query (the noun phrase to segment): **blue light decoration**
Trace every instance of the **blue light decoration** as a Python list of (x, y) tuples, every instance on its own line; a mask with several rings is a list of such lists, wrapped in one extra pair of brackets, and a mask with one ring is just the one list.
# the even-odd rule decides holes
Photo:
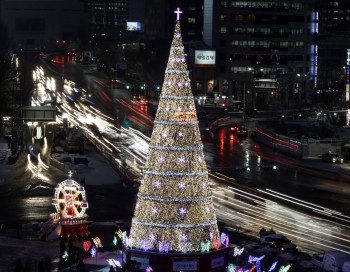
[(92, 246), (90, 250), (91, 257), (94, 257), (92, 258), (96, 257), (97, 251), (97, 250), (95, 246)]
[(221, 244), (225, 244), (227, 235), (223, 232), (221, 234), (220, 241), (221, 239)]
[(165, 243), (159, 242), (159, 252), (162, 253), (160, 252), (168, 253), (169, 247), (170, 247), (170, 243), (169, 242)]
[(146, 251), (150, 249), (152, 245), (151, 246), (151, 241), (149, 240), (141, 240), (140, 243), (141, 246), (144, 251)]
[(252, 264), (258, 261), (260, 261), (266, 256), (264, 255), (260, 257), (249, 256), (248, 259), (248, 263)]
[(267, 271), (270, 272), (271, 272), (276, 268), (278, 261), (275, 261), (271, 266), (269, 270)]
[(146, 272), (153, 272), (153, 268), (152, 270), (151, 266), (148, 266), (145, 271)]

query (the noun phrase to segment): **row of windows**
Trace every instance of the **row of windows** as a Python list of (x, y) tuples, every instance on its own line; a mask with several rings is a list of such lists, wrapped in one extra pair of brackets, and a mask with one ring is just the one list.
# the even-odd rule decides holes
[(270, 9), (282, 9), (287, 10), (294, 9), (298, 10), (305, 9), (305, 6), (303, 2), (282, 3), (279, 1), (230, 1), (224, 0), (222, 1), (221, 2), (221, 6), (222, 8), (226, 8), (230, 6), (236, 8), (249, 8)]
[(228, 32), (231, 34), (249, 34), (270, 35), (303, 35), (305, 32), (303, 28), (275, 28), (263, 27), (265, 28), (259, 27), (221, 27), (221, 34), (227, 34)]
[[(251, 73), (257, 75), (276, 75), (276, 71), (277, 72), (275, 67), (265, 67), (260, 69), (256, 69), (256, 71), (249, 70), (249, 67), (245, 66), (231, 66), (230, 68), (229, 66), (229, 71), (235, 73)], [(291, 70), (290, 72), (290, 68), (284, 67), (279, 67), (278, 70), (278, 74), (281, 75), (286, 75), (292, 73), (297, 73), (304, 74), (309, 72), (309, 68), (307, 67), (294, 67), (292, 72)], [(222, 66), (220, 70), (222, 71), (220, 72), (225, 72), (226, 68)]]
[[(307, 19), (307, 22), (310, 22), (310, 18), (309, 16), (305, 17), (306, 16), (288, 15), (280, 15), (260, 14), (232, 14), (230, 15), (230, 19), (231, 21), (240, 22), (247, 22), (264, 24), (268, 24), (287, 25), (291, 23), (304, 23)], [(225, 14), (221, 14), (220, 16), (220, 20), (223, 21), (228, 21), (229, 15)]]
[(46, 28), (46, 22), (44, 18), (17, 18), (15, 24), (16, 31), (23, 31), (44, 32)]
[[(302, 61), (309, 60), (309, 55), (305, 55), (305, 56), (301, 54), (296, 55), (290, 54), (292, 55), (282, 55), (276, 56), (272, 54), (261, 54), (257, 55), (241, 54), (230, 54), (229, 56), (229, 60), (237, 61), (238, 60), (250, 61), (251, 63), (260, 64), (286, 64), (290, 61)], [(223, 60), (227, 60), (226, 54), (222, 53), (224, 54), (220, 54), (220, 59)]]
[(247, 48), (245, 47), (256, 48), (264, 48), (268, 49), (275, 48), (287, 48), (285, 49), (294, 48), (303, 48), (304, 46), (304, 42), (302, 41), (265, 41), (239, 40), (233, 40), (231, 43), (232, 46), (238, 47), (242, 47)]

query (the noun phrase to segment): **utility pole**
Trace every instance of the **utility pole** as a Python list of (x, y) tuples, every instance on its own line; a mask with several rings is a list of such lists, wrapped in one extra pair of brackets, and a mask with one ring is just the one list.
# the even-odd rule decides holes
[(244, 123), (246, 116), (246, 95), (247, 87), (246, 87), (247, 85), (245, 81), (242, 81), (243, 85), (244, 83), (242, 90), (243, 88), (243, 100), (242, 117)]

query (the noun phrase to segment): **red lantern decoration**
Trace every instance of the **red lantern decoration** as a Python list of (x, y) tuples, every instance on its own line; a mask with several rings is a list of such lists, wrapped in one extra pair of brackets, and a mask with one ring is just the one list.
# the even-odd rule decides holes
[(84, 250), (87, 252), (88, 252), (91, 246), (91, 242), (89, 241), (84, 241), (83, 246)]

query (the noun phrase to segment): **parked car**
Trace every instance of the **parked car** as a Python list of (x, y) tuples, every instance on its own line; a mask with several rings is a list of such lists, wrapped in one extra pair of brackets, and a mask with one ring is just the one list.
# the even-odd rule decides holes
[(327, 162), (333, 163), (337, 163), (339, 164), (343, 163), (343, 159), (339, 154), (331, 152), (328, 152), (324, 154), (321, 157), (322, 161)]
[(274, 249), (279, 252), (289, 252), (291, 253), (296, 251), (297, 249), (296, 245), (294, 244), (282, 234), (270, 233), (272, 234), (262, 235), (261, 234), (260, 241), (261, 242), (263, 246), (264, 245), (268, 246), (269, 248)]
[(149, 102), (147, 98), (143, 96), (138, 96), (134, 95), (132, 98), (132, 101), (136, 103), (138, 103), (142, 105), (148, 105)]
[(349, 271), (348, 269), (348, 265), (350, 261), (350, 255), (343, 252), (337, 251), (329, 251), (331, 252), (326, 252), (323, 254), (317, 254), (313, 255), (312, 262), (315, 266), (321, 268), (323, 272), (324, 271), (336, 272), (340, 271), (344, 272)]
[(248, 132), (247, 128), (243, 127), (244, 126), (235, 125), (231, 125), (228, 129), (228, 130), (230, 134), (234, 134), (238, 136), (239, 137), (246, 137), (248, 136)]

